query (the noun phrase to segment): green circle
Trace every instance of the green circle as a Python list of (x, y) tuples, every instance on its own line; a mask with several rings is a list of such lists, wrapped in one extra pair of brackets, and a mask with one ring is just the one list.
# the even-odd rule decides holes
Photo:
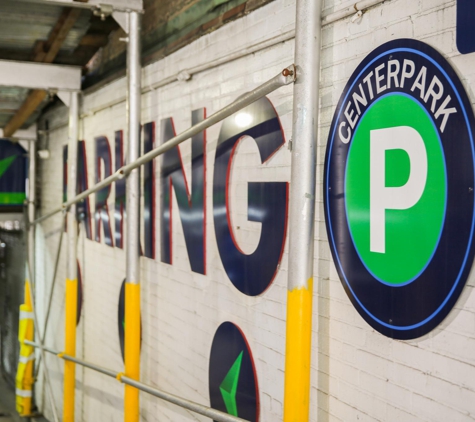
[[(417, 101), (405, 95), (393, 94), (383, 97), (372, 105), (362, 117), (352, 139), (348, 155), (345, 179), (345, 200), (348, 222), (353, 241), (359, 255), (367, 269), (381, 282), (391, 285), (402, 285), (413, 281), (425, 268), (431, 259), (438, 244), (445, 216), (447, 187), (444, 155), (438, 134), (430, 117)], [(423, 140), (427, 156), (427, 176), (425, 186), (419, 199), (413, 206), (406, 209), (396, 209), (384, 208), (385, 245), (384, 252), (375, 252), (370, 250), (370, 147), (371, 131), (379, 129), (397, 128), (404, 126), (415, 129)], [(385, 175), (384, 188), (393, 187), (403, 187), (408, 181), (411, 170), (409, 153), (402, 149), (385, 149)]]

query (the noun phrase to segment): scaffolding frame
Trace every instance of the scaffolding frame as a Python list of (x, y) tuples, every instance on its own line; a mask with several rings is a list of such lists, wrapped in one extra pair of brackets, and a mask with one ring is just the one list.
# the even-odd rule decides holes
[[(313, 262), (317, 130), (318, 126), (318, 94), (321, 26), (354, 15), (361, 16), (362, 11), (378, 4), (384, 0), (363, 0), (350, 7), (330, 14), (321, 19), (322, 0), (297, 0), (295, 65), (291, 65), (273, 78), (239, 98), (214, 114), (142, 156), (138, 155), (141, 102), (140, 27), (140, 10), (135, 6), (124, 8), (124, 0), (115, 0), (116, 5), (99, 4), (94, 0), (90, 4), (75, 3), (70, 0), (20, 0), (26, 2), (34, 2), (92, 9), (113, 16), (128, 33), (127, 90), (128, 163), (113, 174), (80, 194), (76, 194), (77, 149), (79, 110), (77, 89), (61, 88), (67, 92), (59, 95), (69, 105), (68, 188), (67, 201), (57, 208), (38, 218), (34, 218), (34, 188), (29, 199), (29, 242), (28, 265), (31, 281), (34, 273), (34, 226), (61, 212), (69, 214), (67, 240), (68, 246), (66, 294), (66, 352), (59, 352), (44, 346), (34, 305), (35, 329), (39, 342), (24, 342), (39, 349), (43, 362), (55, 421), (58, 421), (44, 353), (51, 353), (65, 360), (65, 380), (63, 421), (74, 422), (75, 363), (117, 379), (125, 385), (124, 421), (139, 422), (139, 390), (220, 422), (246, 422), (242, 419), (162, 391), (140, 382), (140, 295), (138, 243), (140, 194), (138, 180), (139, 167), (282, 86), (294, 83), (294, 93), (291, 180), (291, 202), (289, 218), (290, 238), (288, 286), (287, 333), (284, 404), (284, 422), (308, 422), (309, 412)], [(135, 329), (128, 329), (125, 338), (126, 361), (124, 374), (75, 358), (77, 285), (77, 233), (76, 204), (90, 195), (126, 176), (127, 201), (126, 298), (126, 325)], [(35, 165), (34, 147), (30, 156), (30, 175), (34, 175)], [(59, 247), (50, 297), (53, 293), (59, 254)], [(46, 334), (47, 320), (43, 329)], [(293, 34), (284, 34), (290, 39)]]

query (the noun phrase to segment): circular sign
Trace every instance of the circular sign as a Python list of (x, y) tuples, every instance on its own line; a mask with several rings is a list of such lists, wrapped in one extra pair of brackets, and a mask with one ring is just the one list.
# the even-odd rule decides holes
[(325, 160), (324, 197), (327, 232), (334, 261), (343, 285), (350, 299), (362, 317), (375, 329), (387, 336), (402, 339), (420, 337), (436, 327), (452, 309), (464, 286), (473, 260), (474, 202), (474, 118), (470, 103), (459, 79), (446, 60), (433, 48), (417, 40), (401, 39), (383, 44), (367, 56), (350, 77), (337, 107), (330, 130)]
[[(122, 282), (120, 291), (119, 295), (118, 308), (118, 328), (119, 342), (121, 351), (121, 355), (124, 362), (125, 362), (125, 329), (126, 325), (125, 320), (125, 290), (126, 278)], [(140, 340), (142, 341), (142, 335)]]
[(225, 322), (220, 325), (215, 335), (211, 349), (209, 371), (209, 387), (211, 407), (252, 422), (257, 422), (259, 418), (259, 399), (257, 378), (251, 351), (247, 342), (240, 328), (230, 322)]
[(77, 288), (77, 310), (76, 321), (76, 325), (78, 325), (80, 321), (82, 311), (83, 297), (83, 291), (82, 278), (80, 265), (78, 260), (77, 262), (77, 275), (78, 279)]

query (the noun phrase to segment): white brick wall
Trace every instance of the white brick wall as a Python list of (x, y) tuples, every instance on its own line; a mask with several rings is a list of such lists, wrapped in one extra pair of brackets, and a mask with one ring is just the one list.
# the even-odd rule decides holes
[[(311, 421), (462, 421), (475, 419), (475, 280), (472, 275), (457, 305), (441, 326), (423, 338), (411, 341), (396, 341), (382, 336), (367, 325), (352, 306), (343, 289), (331, 259), (323, 217), (322, 192), (323, 163), (330, 122), (345, 83), (362, 58), (383, 42), (400, 37), (416, 38), (432, 45), (447, 57), (462, 79), (470, 98), (474, 103), (475, 69), (473, 55), (460, 56), (455, 45), (455, 0), (390, 0), (367, 11), (359, 21), (343, 20), (323, 28), (320, 125), (317, 173), (317, 215), (315, 239), (315, 282), (313, 322), (311, 389)], [(215, 240), (212, 212), (213, 161), (220, 123), (207, 131), (207, 276), (191, 273), (175, 200), (173, 224), (173, 267), (141, 257), (143, 343), (142, 348), (142, 378), (144, 382), (203, 404), (208, 405), (208, 360), (212, 340), (218, 325), (228, 320), (236, 323), (243, 329), (254, 355), (259, 382), (262, 422), (272, 422), (282, 420), (285, 341), (285, 317), (288, 244), (285, 249), (280, 269), (271, 288), (260, 297), (246, 297), (232, 286), (221, 264)], [(293, 40), (196, 75), (188, 82), (176, 82), (144, 95), (142, 99), (142, 122), (156, 121), (158, 142), (161, 118), (173, 117), (177, 133), (190, 126), (192, 109), (206, 107), (209, 115), (250, 89), (270, 78), (293, 61)], [(117, 331), (117, 304), (120, 286), (125, 274), (124, 251), (81, 238), (79, 252), (85, 289), (83, 314), (78, 333), (78, 355), (89, 361), (120, 371), (122, 367)], [(294, 28), (294, 0), (277, 0), (143, 69), (143, 85), (150, 85), (170, 75)], [(240, 146), (233, 175), (232, 201), (236, 209), (232, 220), (243, 229), (236, 231), (244, 249), (251, 251), (259, 241), (260, 225), (246, 221), (245, 182), (249, 180), (287, 181), (290, 174), (290, 153), (285, 145), (267, 164), (261, 167), (253, 142), (245, 142)], [(88, 370), (78, 369), (77, 398), (77, 421), (117, 421), (123, 419), (123, 386), (113, 380)], [(62, 196), (62, 148), (67, 138), (65, 109), (56, 109), (47, 116), (53, 129), (50, 135), (51, 159), (42, 163), (43, 213), (58, 205)], [(126, 128), (125, 103), (120, 103), (81, 120), (81, 136), (86, 142), (90, 187), (94, 182), (94, 136), (107, 135), (113, 149), (114, 131)], [(57, 216), (42, 225), (38, 232), (38, 276), (49, 290), (62, 217)], [(59, 350), (63, 349), (65, 254), (64, 250), (61, 259), (47, 344)], [(142, 421), (161, 421), (207, 420), (142, 393)], [(84, 113), (125, 95), (125, 81), (121, 79), (85, 96), (83, 106)], [(291, 137), (292, 87), (285, 87), (269, 95), (281, 119), (286, 141)], [(62, 364), (51, 356), (48, 360), (59, 407), (62, 401)], [(324, 11), (333, 11), (351, 5), (353, 1), (325, 0)], [(37, 394), (48, 416), (52, 415), (43, 383), (38, 383)], [(186, 172), (190, 175), (190, 143), (181, 146)], [(160, 226), (157, 214), (156, 255), (160, 256), (159, 232)], [(112, 190), (108, 208), (113, 211), (114, 199)], [(157, 190), (156, 209), (158, 214), (160, 194)], [(47, 296), (38, 299), (46, 307)]]

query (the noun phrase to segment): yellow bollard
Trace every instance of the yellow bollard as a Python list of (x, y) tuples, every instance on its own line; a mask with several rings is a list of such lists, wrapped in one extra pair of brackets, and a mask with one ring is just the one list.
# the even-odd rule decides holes
[(32, 392), (32, 387), (34, 382), (33, 375), (34, 351), (33, 347), (28, 345), (24, 344), (24, 340), (28, 340), (33, 341), (34, 329), (32, 306), (31, 298), (29, 292), (29, 282), (26, 280), (25, 295), (25, 302), (20, 308), (19, 332), (18, 337), (20, 344), (20, 354), (16, 377), (16, 409), (20, 416), (25, 417), (31, 415)]

